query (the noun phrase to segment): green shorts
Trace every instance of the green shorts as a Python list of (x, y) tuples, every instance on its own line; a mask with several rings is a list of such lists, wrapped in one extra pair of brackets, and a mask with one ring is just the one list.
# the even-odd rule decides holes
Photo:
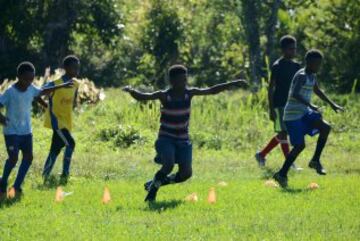
[(275, 108), (276, 116), (275, 120), (274, 121), (274, 129), (276, 133), (280, 133), (281, 132), (286, 131), (286, 126), (283, 120), (284, 110), (284, 108), (282, 107), (277, 107), (279, 108)]

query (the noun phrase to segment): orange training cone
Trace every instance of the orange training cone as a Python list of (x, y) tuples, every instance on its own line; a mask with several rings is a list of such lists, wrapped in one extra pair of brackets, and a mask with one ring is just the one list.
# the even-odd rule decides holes
[(197, 193), (193, 193), (189, 195), (185, 198), (185, 201), (190, 202), (197, 202), (198, 201), (198, 197)]
[(61, 186), (58, 186), (56, 190), (55, 198), (55, 202), (62, 202), (64, 199), (64, 194), (63, 190)]
[(110, 192), (108, 187), (105, 187), (104, 190), (103, 199), (102, 197), (102, 202), (103, 204), (107, 204), (111, 201), (111, 197)]
[(308, 187), (310, 190), (314, 190), (319, 188), (320, 187), (319, 184), (318, 184), (314, 182), (313, 182), (309, 184)]
[(216, 197), (215, 188), (210, 188), (208, 196), (208, 202), (209, 204), (213, 204), (216, 203)]

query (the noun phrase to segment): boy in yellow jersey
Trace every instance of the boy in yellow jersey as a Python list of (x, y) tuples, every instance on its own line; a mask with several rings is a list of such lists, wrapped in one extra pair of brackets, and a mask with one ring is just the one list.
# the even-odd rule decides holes
[(63, 66), (66, 73), (59, 79), (48, 83), (45, 85), (51, 86), (63, 83), (72, 82), (73, 84), (72, 88), (61, 89), (57, 90), (51, 95), (49, 97), (48, 107), (45, 116), (45, 127), (53, 129), (52, 141), (49, 154), (45, 163), (43, 171), (43, 177), (45, 182), (47, 182), (57, 158), (62, 149), (65, 147), (65, 150), (63, 162), (63, 170), (61, 176), (61, 182), (65, 184), (67, 182), (69, 175), (71, 159), (75, 148), (75, 141), (71, 134), (72, 126), (72, 113), (79, 83), (75, 78), (76, 78), (79, 72), (80, 62), (76, 56), (70, 55), (63, 59)]

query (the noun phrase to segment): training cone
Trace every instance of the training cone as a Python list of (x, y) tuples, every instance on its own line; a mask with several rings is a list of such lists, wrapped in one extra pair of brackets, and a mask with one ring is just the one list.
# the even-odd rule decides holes
[(223, 187), (229, 186), (228, 185), (228, 183), (224, 181), (222, 181), (218, 183), (218, 186)]
[(198, 201), (198, 197), (197, 193), (193, 193), (189, 195), (185, 198), (185, 201), (190, 202), (197, 202)]
[(107, 204), (111, 201), (111, 197), (110, 192), (108, 187), (105, 187), (104, 190), (103, 199), (102, 197), (102, 202), (103, 204)]
[(265, 185), (266, 187), (275, 188), (279, 187), (279, 185), (273, 180), (267, 180), (266, 182), (265, 180)]
[(7, 194), (8, 199), (12, 199), (15, 198), (16, 192), (14, 187), (13, 187), (10, 189), (9, 190)]
[(314, 182), (313, 182), (309, 184), (308, 187), (310, 190), (314, 190), (319, 188), (320, 187), (319, 184), (318, 184)]
[(56, 190), (55, 198), (55, 202), (62, 202), (64, 199), (64, 194), (63, 190), (61, 186), (58, 186)]
[(210, 188), (208, 196), (208, 202), (209, 204), (213, 204), (216, 203), (216, 197), (215, 188)]

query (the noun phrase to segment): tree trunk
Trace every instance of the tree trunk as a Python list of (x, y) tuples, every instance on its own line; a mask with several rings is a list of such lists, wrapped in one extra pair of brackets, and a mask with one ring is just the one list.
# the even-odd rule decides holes
[(241, 18), (245, 29), (245, 32), (249, 48), (250, 68), (250, 73), (251, 79), (257, 89), (261, 82), (262, 64), (260, 44), (260, 37), (259, 14), (261, 1), (257, 0), (241, 0), (242, 6)]
[(269, 59), (269, 64), (271, 64), (275, 61), (275, 57), (276, 58), (274, 49), (275, 43), (275, 37), (276, 27), (278, 20), (278, 13), (280, 6), (282, 2), (281, 0), (273, 0), (273, 2), (271, 6), (271, 13), (267, 23), (266, 32), (267, 41), (266, 48), (266, 54)]

